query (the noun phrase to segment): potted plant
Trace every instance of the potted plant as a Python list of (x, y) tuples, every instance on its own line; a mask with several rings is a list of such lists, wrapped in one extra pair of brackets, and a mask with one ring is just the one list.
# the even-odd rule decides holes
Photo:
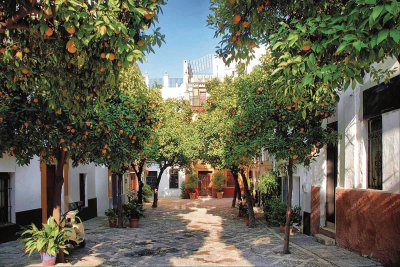
[(22, 232), (20, 240), (23, 244), (24, 252), (29, 254), (29, 257), (34, 251), (38, 251), (40, 253), (43, 266), (48, 266), (55, 265), (57, 253), (62, 252), (68, 255), (68, 251), (66, 249), (66, 241), (67, 237), (64, 229), (59, 227), (52, 216), (47, 220), (47, 224), (43, 224), (41, 229), (37, 228), (34, 224), (32, 224)]
[(152, 196), (153, 192), (153, 191), (150, 185), (146, 184), (144, 184), (142, 191), (143, 189), (143, 201), (146, 203), (150, 203), (151, 201)]
[(118, 219), (117, 209), (115, 208), (110, 208), (106, 210), (105, 209), (105, 214), (108, 218), (109, 226), (113, 228), (117, 227), (117, 217)]
[(245, 222), (247, 226), (250, 224), (248, 208), (247, 203), (243, 202), (245, 201), (240, 201), (239, 204), (239, 217), (243, 217), (245, 218)]
[(196, 172), (192, 172), (189, 176), (186, 185), (186, 189), (189, 191), (190, 199), (196, 199), (197, 197), (196, 190), (198, 187), (198, 176)]
[[(266, 202), (266, 207), (264, 207), (264, 212), (268, 213), (267, 216), (267, 220), (271, 225), (280, 227), (280, 233), (284, 233), (285, 229), (286, 219), (286, 214), (287, 208), (286, 203), (281, 200), (279, 196), (275, 196), (270, 199)], [(292, 210), (290, 224), (290, 234), (293, 234), (293, 224), (299, 224), (301, 221), (301, 208), (296, 206)]]
[(214, 187), (214, 188), (217, 192), (217, 198), (221, 199), (223, 197), (224, 191), (223, 193), (223, 188), (224, 188), (226, 183), (227, 177), (220, 172), (216, 172), (218, 173), (215, 173), (213, 181)]
[(138, 203), (137, 199), (134, 199), (125, 204), (124, 205), (124, 212), (127, 218), (129, 219), (131, 228), (138, 228), (139, 226), (139, 219), (144, 216), (144, 212), (143, 205)]

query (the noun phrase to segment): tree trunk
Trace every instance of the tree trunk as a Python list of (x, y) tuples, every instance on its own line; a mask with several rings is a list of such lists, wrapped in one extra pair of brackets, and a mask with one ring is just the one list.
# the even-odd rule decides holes
[(291, 158), (289, 159), (288, 168), (288, 185), (287, 206), (286, 218), (285, 229), (285, 234), (283, 252), (284, 254), (288, 254), (290, 253), (289, 248), (290, 225), (291, 213), (292, 197), (293, 185), (293, 159)]
[(138, 198), (138, 202), (139, 204), (143, 204), (143, 188), (144, 184), (141, 177), (137, 179), (139, 180)]
[(231, 169), (231, 170), (235, 184), (235, 194), (233, 198), (232, 205), (232, 207), (235, 207), (236, 205), (236, 200), (237, 198), (240, 202), (242, 195), (241, 197), (241, 192), (238, 180), (238, 171), (235, 169)]
[(138, 192), (138, 202), (139, 204), (143, 204), (143, 187), (144, 185), (142, 179), (142, 175), (143, 169), (145, 162), (144, 160), (141, 160), (138, 166), (132, 164), (133, 169), (137, 177), (139, 185)]
[(58, 224), (60, 223), (61, 215), (61, 200), (62, 188), (64, 181), (64, 167), (66, 160), (66, 153), (61, 149), (59, 149), (55, 154), (57, 161), (55, 177), (55, 181), (53, 191), (52, 215), (54, 219), (57, 223)]
[(255, 227), (255, 218), (253, 206), (253, 201), (251, 193), (249, 189), (249, 188), (246, 176), (244, 170), (241, 170), (240, 172), (243, 180), (244, 190), (246, 198), (247, 208), (248, 206), (249, 218), (250, 222), (248, 226), (252, 228)]
[(157, 179), (155, 187), (153, 189), (153, 201), (152, 208), (157, 208), (158, 206), (158, 192), (159, 186), (161, 179), (163, 173), (167, 167), (165, 166), (160, 166), (160, 171), (157, 177)]
[[(55, 154), (55, 157), (57, 161), (56, 168), (54, 186), (53, 191), (52, 215), (57, 224), (60, 224), (61, 216), (61, 202), (62, 188), (64, 181), (64, 167), (66, 160), (67, 157), (66, 152), (61, 149), (58, 149)], [(64, 263), (65, 261), (64, 254), (61, 250), (57, 256), (57, 262)]]
[(234, 194), (232, 202), (232, 208), (235, 208), (236, 204), (236, 200), (238, 189), (236, 185), (235, 184), (234, 193)]
[(118, 226), (119, 228), (123, 228), (124, 227), (123, 222), (123, 217), (122, 198), (122, 191), (123, 175), (121, 174), (117, 174), (117, 198), (118, 220)]

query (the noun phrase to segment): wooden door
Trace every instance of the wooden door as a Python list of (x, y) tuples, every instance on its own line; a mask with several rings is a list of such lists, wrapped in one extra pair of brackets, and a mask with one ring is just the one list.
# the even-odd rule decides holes
[[(326, 221), (335, 224), (335, 194), (337, 183), (337, 178), (338, 170), (337, 172), (338, 164), (338, 148), (337, 144), (328, 144), (327, 147), (327, 173), (326, 196)], [(328, 127), (333, 129), (337, 131), (337, 121), (328, 125)]]
[(211, 172), (209, 171), (200, 171), (198, 172), (199, 182), (199, 195), (202, 196), (207, 196), (211, 195), (211, 193), (209, 187), (211, 179)]

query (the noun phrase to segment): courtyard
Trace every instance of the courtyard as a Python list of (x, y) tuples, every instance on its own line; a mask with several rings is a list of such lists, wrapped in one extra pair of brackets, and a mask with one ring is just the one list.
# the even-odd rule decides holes
[[(98, 217), (85, 222), (86, 237), (87, 243), (84, 249), (74, 248), (67, 257), (67, 263), (58, 266), (174, 266), (345, 266), (381, 266), (377, 262), (336, 246), (326, 246), (316, 242), (313, 237), (300, 234), (292, 235), (290, 247), (291, 254), (285, 255), (281, 254), (283, 242), (283, 236), (276, 229), (267, 227), (260, 210), (256, 207), (256, 214), (257, 224), (255, 228), (248, 228), (245, 224), (244, 219), (237, 216), (238, 208), (231, 208), (231, 199), (200, 198), (196, 200), (178, 199), (160, 199), (158, 209), (152, 209), (150, 204), (146, 204), (145, 218), (140, 219), (140, 228), (109, 228), (106, 217)], [(0, 244), (0, 266), (40, 266), (40, 257), (37, 253), (29, 257), (22, 252), (20, 244), (14, 241)]]

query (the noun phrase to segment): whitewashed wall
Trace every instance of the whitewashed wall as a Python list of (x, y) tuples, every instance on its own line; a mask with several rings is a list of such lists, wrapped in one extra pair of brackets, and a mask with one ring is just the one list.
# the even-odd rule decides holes
[[(169, 188), (169, 186), (170, 168), (167, 168), (162, 175), (159, 187), (159, 197), (179, 197), (180, 195), (180, 189), (173, 189)], [(152, 164), (148, 166), (148, 170), (151, 171), (157, 171), (157, 175), (160, 171), (160, 169), (159, 169), (157, 164)], [(180, 186), (181, 182), (185, 180), (185, 174), (183, 171), (179, 171), (178, 177)]]
[(97, 215), (100, 216), (105, 216), (104, 211), (109, 208), (108, 187), (108, 171), (107, 167), (95, 166), (95, 182), (96, 186), (97, 208)]

